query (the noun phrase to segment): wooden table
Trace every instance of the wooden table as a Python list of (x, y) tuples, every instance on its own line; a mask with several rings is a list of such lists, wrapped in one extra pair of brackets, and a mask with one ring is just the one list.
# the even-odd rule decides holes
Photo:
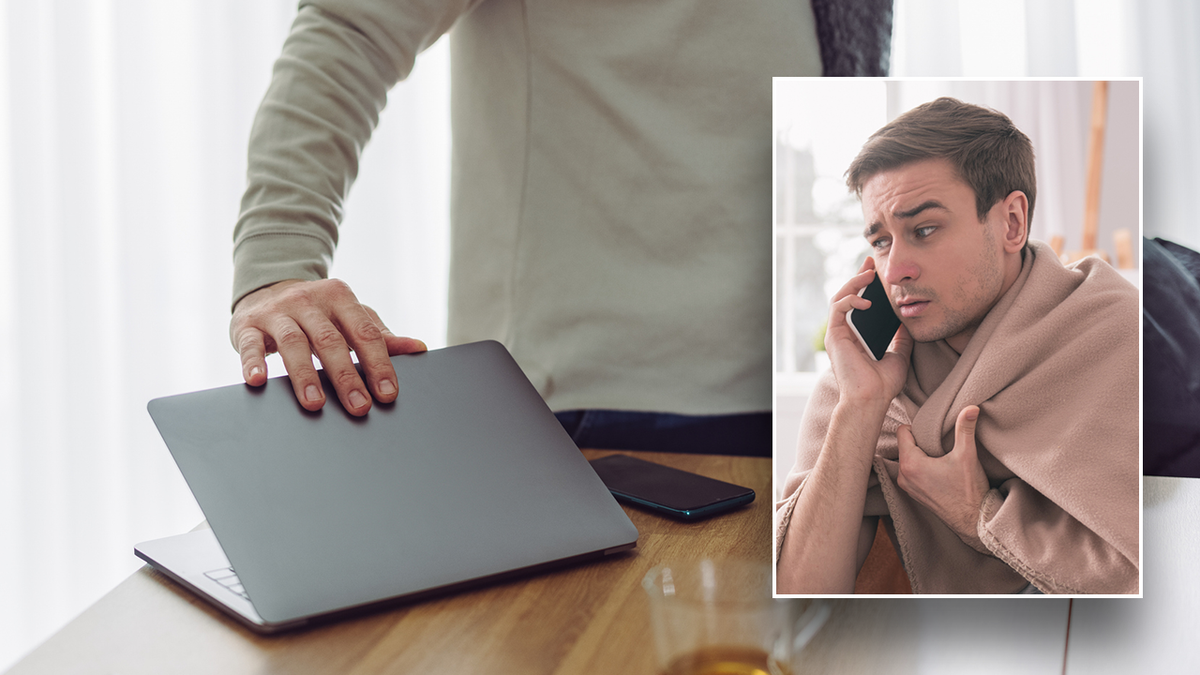
[[(17, 664), (9, 674), (56, 673), (522, 673), (652, 673), (654, 669), (647, 601), (641, 586), (642, 577), (654, 566), (667, 560), (745, 558), (764, 561), (770, 560), (770, 459), (637, 452), (639, 457), (753, 488), (757, 495), (755, 502), (739, 511), (694, 524), (675, 522), (631, 508), (625, 509), (641, 534), (636, 549), (630, 554), (286, 635), (262, 638), (244, 629), (147, 566), (139, 570)], [(587, 450), (589, 459), (613, 453)]]
[[(695, 524), (678, 523), (630, 508), (625, 509), (641, 533), (638, 546), (631, 554), (277, 637), (262, 637), (249, 632), (148, 567), (142, 568), (17, 664), (9, 674), (64, 673), (339, 673), (360, 674), (391, 673), (652, 674), (654, 669), (647, 601), (640, 584), (646, 572), (661, 561), (708, 558), (770, 559), (770, 459), (637, 452), (639, 457), (754, 488), (757, 501), (739, 511)], [(835, 600), (830, 620), (802, 654), (795, 675), (869, 672), (939, 674), (1013, 672), (1056, 675), (1062, 672), (1068, 601), (1048, 598), (1003, 600), (924, 600), (910, 597), (905, 599)], [(611, 452), (588, 450), (584, 454), (593, 459)], [(1072, 657), (1077, 644), (1072, 628)]]

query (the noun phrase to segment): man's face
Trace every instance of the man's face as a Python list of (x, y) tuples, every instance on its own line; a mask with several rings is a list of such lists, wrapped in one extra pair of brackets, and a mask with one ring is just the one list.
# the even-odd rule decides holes
[(983, 319), (1015, 277), (1004, 257), (1005, 210), (999, 202), (981, 224), (977, 214), (974, 191), (958, 177), (948, 160), (934, 159), (916, 162), (876, 174), (863, 184), (862, 204), (866, 226), (864, 235), (871, 247), (876, 268), (894, 308), (914, 340), (925, 343), (945, 339), (960, 354)]

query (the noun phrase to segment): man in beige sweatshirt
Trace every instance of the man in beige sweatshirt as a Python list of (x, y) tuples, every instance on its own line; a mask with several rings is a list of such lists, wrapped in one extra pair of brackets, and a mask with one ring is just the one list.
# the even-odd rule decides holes
[[(335, 386), (340, 403), (354, 415), (366, 414), (373, 400), (394, 401), (398, 386), (387, 356), (425, 348), (419, 340), (397, 337), (345, 284), (327, 278), (344, 199), (390, 87), (408, 74), (418, 54), (452, 27), (452, 244), (448, 341), (452, 344), (491, 338), (503, 342), (563, 422), (580, 432), (612, 419), (652, 433), (638, 442), (576, 435), (581, 444), (756, 454), (769, 454), (771, 393), (771, 75), (820, 75), (821, 65), (809, 3), (772, 0), (747, 5), (716, 0), (671, 0), (649, 3), (550, 3), (515, 0), (315, 0), (303, 3), (251, 132), (247, 188), (235, 232), (232, 342), (241, 354), (245, 381), (258, 385), (267, 377), (264, 354), (279, 351), (303, 406), (314, 411), (325, 403), (310, 356), (316, 354)], [(700, 432), (669, 440), (670, 431), (699, 423)], [(365, 383), (352, 368), (351, 349), (362, 363)], [(704, 425), (715, 421), (731, 431), (716, 436)]]

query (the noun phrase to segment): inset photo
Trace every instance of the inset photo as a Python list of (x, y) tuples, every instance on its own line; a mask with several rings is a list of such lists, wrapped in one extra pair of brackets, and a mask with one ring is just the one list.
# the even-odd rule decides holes
[(1141, 453), (1140, 447), (1141, 81), (1028, 80), (1006, 81), (775, 78), (774, 83), (774, 202), (775, 244), (774, 405), (775, 590), (776, 596), (929, 594), (951, 596), (1066, 595), (1141, 597)]

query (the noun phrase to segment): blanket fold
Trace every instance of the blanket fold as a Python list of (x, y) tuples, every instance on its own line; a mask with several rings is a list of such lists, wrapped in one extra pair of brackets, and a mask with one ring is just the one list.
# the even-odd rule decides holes
[[(915, 593), (1014, 593), (1031, 583), (1045, 593), (1137, 593), (1139, 578), (1139, 315), (1137, 290), (1106, 263), (1090, 258), (1064, 268), (1047, 245), (1032, 241), (1018, 278), (982, 322), (961, 357), (943, 341), (915, 344), (906, 386), (890, 406), (880, 434), (863, 516), (887, 516)], [(981, 506), (977, 532), (987, 553), (964, 544), (946, 525), (896, 485), (899, 468), (896, 429), (910, 423), (918, 446), (930, 456), (941, 456), (953, 448), (955, 419), (968, 404), (981, 407), (976, 436), (979, 457), (991, 487)], [(788, 530), (791, 512), (821, 448), (838, 396), (836, 378), (828, 372), (819, 382), (804, 414), (796, 465), (787, 479), (783, 500), (777, 505), (776, 550), (788, 536), (805, 536)]]

